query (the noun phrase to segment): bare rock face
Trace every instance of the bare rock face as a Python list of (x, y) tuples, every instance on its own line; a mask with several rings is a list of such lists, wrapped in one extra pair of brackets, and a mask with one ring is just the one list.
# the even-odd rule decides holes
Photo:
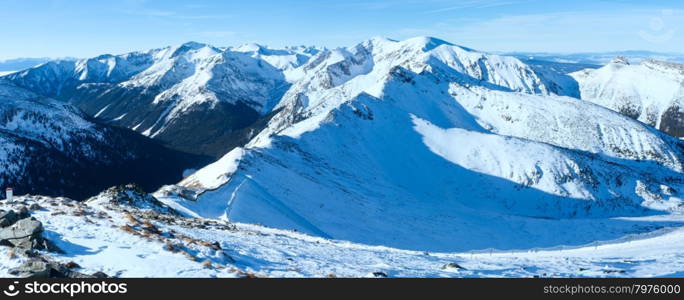
[(19, 252), (29, 253), (35, 250), (47, 250), (53, 252), (60, 252), (60, 250), (53, 244), (42, 236), (43, 230), (42, 223), (34, 218), (30, 217), (18, 221), (10, 227), (3, 228), (0, 232), (0, 240), (5, 245), (10, 245), (19, 250)]
[(19, 219), (18, 215), (12, 210), (8, 210), (10, 211), (0, 211), (0, 227), (4, 228), (10, 226), (16, 222)]
[[(64, 264), (42, 257), (35, 257), (27, 261), (21, 265), (10, 270), (9, 273), (16, 276), (26, 278), (101, 278), (101, 272), (91, 275), (86, 274), (72, 270), (75, 267), (70, 267), (70, 264)], [(105, 273), (104, 277), (106, 277)]]
[(45, 262), (37, 259), (32, 259), (17, 267), (10, 270), (9, 271), (10, 274), (20, 277), (29, 278), (48, 278), (50, 274), (50, 269), (49, 265)]
[(42, 236), (43, 230), (42, 223), (31, 216), (27, 208), (22, 206), (18, 211), (9, 210), (0, 214), (0, 245), (16, 248), (19, 253), (27, 254), (31, 253), (35, 250), (45, 250), (55, 252), (61, 252), (56, 246)]
[(140, 186), (133, 184), (129, 184), (127, 185), (112, 187), (92, 198), (87, 200), (88, 202), (97, 201), (121, 207), (129, 207), (150, 210), (165, 214), (178, 215), (178, 213), (173, 209), (160, 201), (150, 194), (146, 193)]
[(618, 56), (614, 58), (613, 58), (611, 62), (611, 63), (615, 64), (619, 64), (630, 65), (630, 64), (626, 57), (622, 56)]
[(33, 218), (26, 218), (18, 221), (10, 227), (3, 228), (0, 232), (0, 239), (13, 240), (22, 239), (36, 236), (41, 234), (43, 230), (41, 222)]

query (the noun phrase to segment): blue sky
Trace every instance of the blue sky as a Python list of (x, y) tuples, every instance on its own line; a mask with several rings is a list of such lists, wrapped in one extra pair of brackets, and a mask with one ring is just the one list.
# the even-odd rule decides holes
[(577, 0), (573, 1), (499, 0), (365, 0), (332, 1), (328, 0), (269, 1), (249, 0), (236, 1), (200, 0), (125, 0), (121, 1), (49, 0), (0, 0), (0, 59), (23, 57), (87, 57), (105, 53), (120, 53), (177, 44), (192, 40), (222, 46), (254, 42), (273, 46), (296, 45), (349, 46), (374, 36), (381, 36), (398, 39), (422, 35), (435, 36), (457, 44), (487, 51), (526, 51), (573, 52), (627, 50), (648, 50), (666, 52), (684, 52), (684, 1)]

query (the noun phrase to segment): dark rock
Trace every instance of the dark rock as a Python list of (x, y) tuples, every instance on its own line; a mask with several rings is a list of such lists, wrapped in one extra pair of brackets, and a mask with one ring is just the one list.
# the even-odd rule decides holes
[(10, 274), (21, 277), (30, 278), (94, 278), (94, 276), (87, 275), (82, 273), (70, 270), (69, 265), (73, 263), (64, 264), (39, 256), (38, 256), (29, 260), (20, 266), (9, 271)]
[(93, 278), (92, 276), (88, 275), (78, 272), (74, 271), (67, 267), (68, 264), (62, 264), (58, 262), (47, 260), (50, 267), (50, 272), (49, 277), (52, 278)]
[(219, 242), (216, 241), (210, 244), (210, 248), (214, 250), (222, 250), (222, 248)]
[(25, 206), (21, 206), (18, 211), (17, 214), (18, 214), (18, 218), (21, 219), (29, 218), (30, 217), (30, 213), (27, 207)]
[(444, 269), (460, 269), (465, 270), (467, 269), (463, 267), (456, 263), (451, 262), (446, 264), (441, 268)]
[(34, 211), (40, 210), (44, 209), (39, 205), (40, 204), (34, 203), (29, 206), (29, 210)]
[(0, 230), (0, 240), (3, 245), (13, 245), (21, 253), (29, 257), (32, 250), (46, 250), (52, 252), (62, 253), (61, 249), (60, 249), (50, 241), (42, 237), (43, 228), (41, 222), (32, 217), (30, 218), (21, 219), (11, 226)]
[(611, 61), (611, 63), (616, 64), (630, 65), (630, 64), (627, 58), (623, 56), (615, 56)]
[(663, 114), (661, 118), (660, 130), (665, 132), (673, 136), (678, 137), (684, 137), (684, 108), (680, 107), (677, 105), (673, 105), (666, 110)]
[(386, 273), (382, 272), (373, 272), (373, 276), (377, 278), (386, 278), (389, 276)]
[(0, 214), (0, 227), (6, 227), (10, 226), (20, 219), (19, 218), (18, 216), (14, 211), (10, 210), (8, 211), (1, 211)]
[(100, 271), (93, 273), (91, 276), (95, 278), (109, 278), (109, 277), (106, 273)]
[(14, 275), (19, 277), (30, 278), (49, 278), (51, 269), (50, 265), (46, 262), (39, 259), (32, 259), (27, 261), (18, 267), (9, 270), (9, 274)]
[(10, 227), (3, 228), (0, 232), (0, 240), (11, 240), (9, 241), (31, 237), (39, 236), (43, 230), (42, 223), (33, 218), (27, 218), (19, 220)]
[(49, 252), (60, 253), (64, 254), (64, 251), (62, 250), (56, 245), (51, 241), (47, 239), (43, 238), (41, 238), (41, 244), (43, 248)]
[(72, 269), (81, 268), (79, 267), (81, 266), (76, 263), (72, 261), (67, 263), (64, 266), (68, 269)]
[(109, 203), (116, 205), (133, 207), (141, 209), (149, 209), (163, 214), (178, 215), (178, 213), (173, 209), (160, 201), (150, 194), (146, 193), (140, 186), (133, 184), (129, 184), (127, 185), (111, 187), (96, 197), (90, 199), (87, 201), (92, 201), (98, 199), (105, 198), (109, 199)]

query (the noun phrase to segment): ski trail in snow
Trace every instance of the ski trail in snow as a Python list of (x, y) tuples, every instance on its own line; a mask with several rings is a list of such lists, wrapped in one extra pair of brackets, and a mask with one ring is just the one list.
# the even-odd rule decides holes
[[(284, 217), (305, 229), (310, 231), (314, 234), (329, 239), (333, 237), (323, 231), (296, 212), (287, 206), (281, 201), (268, 192), (260, 185), (251, 178), (247, 177), (232, 194), (226, 217), (230, 220), (230, 211), (235, 204), (246, 197), (240, 198), (237, 197), (237, 193), (240, 188), (250, 190), (257, 194), (256, 197), (249, 197), (249, 201), (255, 201), (260, 200), (270, 207), (281, 213)], [(246, 182), (247, 186), (243, 187)]]

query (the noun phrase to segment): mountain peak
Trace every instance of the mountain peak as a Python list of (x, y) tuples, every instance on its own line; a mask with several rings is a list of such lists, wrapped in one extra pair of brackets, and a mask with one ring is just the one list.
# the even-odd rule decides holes
[(180, 45), (182, 46), (180, 47), (185, 47), (193, 49), (197, 49), (202, 48), (208, 46), (207, 44), (197, 42), (193, 41), (189, 41)]
[(424, 51), (428, 51), (442, 45), (446, 45), (453, 46), (453, 44), (440, 39), (434, 37), (424, 36), (417, 36), (419, 37), (410, 38), (403, 41), (402, 43), (409, 45), (414, 45), (422, 47)]
[(614, 64), (630, 65), (630, 64), (627, 58), (623, 56), (617, 56), (611, 60), (611, 63)]
[[(215, 48), (209, 45), (202, 43), (191, 41), (190, 41), (177, 46), (172, 56), (173, 57), (186, 53), (190, 51), (195, 51), (204, 48), (208, 48), (215, 49)], [(218, 50), (215, 51), (218, 52)]]
[(255, 43), (247, 43), (242, 45), (241, 45), (231, 50), (233, 50), (239, 52), (261, 52), (263, 48), (267, 48), (265, 46)]

